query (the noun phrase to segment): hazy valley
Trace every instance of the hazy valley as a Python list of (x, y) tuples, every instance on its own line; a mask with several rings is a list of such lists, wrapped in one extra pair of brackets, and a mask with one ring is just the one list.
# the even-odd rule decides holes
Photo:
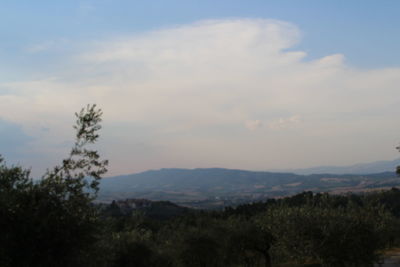
[[(295, 194), (303, 191), (326, 192), (337, 194), (353, 192), (362, 192), (386, 189), (400, 185), (400, 179), (395, 175), (394, 168), (399, 160), (393, 161), (383, 161), (376, 163), (360, 164), (348, 167), (335, 167), (330, 169), (340, 171), (347, 170), (362, 173), (362, 170), (368, 170), (373, 173), (355, 174), (315, 174), (303, 175), (286, 172), (270, 172), (237, 170), (220, 168), (188, 169), (168, 169), (152, 170), (140, 173), (128, 175), (105, 178), (101, 181), (101, 188), (98, 200), (102, 202), (109, 202), (115, 199), (118, 200), (130, 198), (142, 198), (152, 200), (167, 200), (184, 206), (202, 208), (217, 208), (264, 200), (270, 198), (278, 198)], [(322, 166), (317, 168), (304, 169), (301, 171), (323, 170)], [(327, 166), (324, 170), (330, 170)]]

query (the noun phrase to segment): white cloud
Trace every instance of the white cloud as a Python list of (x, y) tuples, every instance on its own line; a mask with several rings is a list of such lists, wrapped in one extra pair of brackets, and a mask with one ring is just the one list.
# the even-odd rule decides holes
[(263, 125), (261, 121), (259, 120), (249, 120), (245, 122), (245, 127), (250, 130), (253, 131), (262, 127)]
[(39, 43), (28, 46), (25, 50), (29, 53), (39, 53), (45, 51), (49, 49), (55, 44), (54, 41), (47, 41), (45, 42)]
[(269, 128), (272, 129), (282, 129), (296, 125), (300, 123), (301, 121), (301, 117), (298, 115), (293, 115), (293, 116), (286, 118), (281, 118), (271, 121), (268, 125)]
[(38, 54), (48, 52), (50, 51), (53, 52), (69, 49), (71, 49), (72, 43), (67, 39), (63, 38), (59, 38), (59, 39), (48, 40), (41, 42), (28, 45), (24, 48), (24, 52), (26, 52), (29, 54)]
[[(0, 85), (0, 113), (3, 118), (24, 125), (29, 134), (42, 136), (35, 147), (44, 149), (69, 139), (72, 113), (87, 103), (97, 103), (105, 112), (104, 150), (119, 164), (115, 172), (126, 172), (159, 167), (179, 166), (183, 167), (214, 166), (261, 169), (319, 164), (340, 164), (350, 162), (369, 161), (393, 155), (390, 145), (400, 128), (396, 124), (400, 99), (400, 69), (359, 70), (347, 66), (343, 55), (336, 54), (308, 62), (305, 52), (290, 50), (301, 38), (301, 31), (294, 24), (273, 20), (235, 19), (231, 20), (209, 20), (116, 39), (95, 42), (71, 57), (75, 58), (75, 64), (53, 77), (34, 81)], [(297, 131), (254, 131), (250, 138), (249, 131), (243, 131), (243, 121), (248, 129), (293, 129)], [(121, 164), (127, 157), (135, 158), (138, 164)], [(363, 148), (372, 145), (374, 154), (367, 154)], [(370, 140), (381, 139), (387, 143), (371, 144)], [(147, 161), (140, 157), (150, 147), (148, 155)], [(124, 125), (125, 128), (113, 128), (111, 124)], [(309, 151), (308, 156), (293, 151)], [(140, 152), (135, 152), (138, 143), (142, 144)], [(42, 127), (47, 127), (51, 130), (43, 134)], [(353, 148), (349, 148), (350, 141), (355, 139)], [(111, 138), (120, 130), (117, 140)]]

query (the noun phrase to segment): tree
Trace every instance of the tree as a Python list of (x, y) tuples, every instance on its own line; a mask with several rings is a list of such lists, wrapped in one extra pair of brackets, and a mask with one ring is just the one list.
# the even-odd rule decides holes
[[(396, 169), (397, 176), (398, 174), (400, 177), (400, 166), (397, 166)], [(400, 146), (397, 146), (396, 149), (400, 151)]]
[(219, 264), (220, 260), (220, 245), (217, 241), (215, 237), (211, 235), (204, 231), (195, 231), (187, 233), (183, 238), (179, 252), (179, 259), (182, 266), (207, 267), (222, 266)]
[[(100, 121), (101, 122), (102, 111), (96, 109), (96, 105), (88, 106), (82, 109), (79, 113), (74, 113), (77, 118), (76, 123), (73, 127), (76, 131), (76, 140), (68, 158), (63, 160), (61, 166), (57, 166), (43, 176), (41, 183), (44, 186), (49, 186), (54, 189), (65, 198), (69, 199), (85, 197), (86, 201), (91, 201), (97, 196), (99, 181), (102, 175), (107, 172), (106, 166), (109, 164), (107, 160), (101, 161), (98, 152), (87, 148), (87, 146), (96, 142), (99, 137), (98, 131), (101, 129)], [(57, 186), (61, 184), (62, 186)]]
[(231, 226), (230, 232), (228, 236), (228, 249), (230, 256), (229, 258), (240, 264), (240, 266), (261, 266), (262, 261), (263, 262), (262, 266), (269, 267), (271, 266), (271, 259), (269, 251), (272, 245), (275, 241), (275, 238), (269, 232), (255, 224), (253, 221), (237, 219), (238, 218), (230, 218)]
[(274, 258), (293, 265), (298, 264), (314, 264), (318, 263), (324, 266), (372, 266), (378, 255), (378, 251), (383, 248), (380, 239), (382, 234), (385, 234), (386, 222), (378, 222), (381, 218), (387, 214), (381, 207), (370, 210), (365, 207), (352, 206), (345, 208), (337, 208), (314, 206), (308, 204), (298, 207), (292, 207), (285, 205), (280, 205), (272, 208), (266, 211), (263, 216), (258, 218), (260, 224), (270, 231), (278, 239), (274, 247), (273, 245), (272, 252)]
[(29, 176), (29, 171), (17, 166), (7, 167), (4, 161), (0, 158), (0, 225), (2, 233), (0, 237), (0, 266), (88, 266), (88, 261), (93, 247), (97, 240), (99, 225), (97, 211), (92, 202), (97, 194), (101, 177), (107, 170), (108, 161), (100, 159), (98, 152), (89, 148), (88, 145), (94, 144), (99, 136), (97, 132), (101, 129), (100, 125), (102, 113), (95, 105), (89, 105), (76, 114), (77, 120), (74, 128), (76, 132), (76, 141), (68, 157), (62, 161), (62, 164), (47, 171), (40, 181), (33, 181)]

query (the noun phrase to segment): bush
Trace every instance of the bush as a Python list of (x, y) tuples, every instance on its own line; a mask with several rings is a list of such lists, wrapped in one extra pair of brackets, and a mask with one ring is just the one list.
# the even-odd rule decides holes
[(376, 218), (377, 212), (381, 212), (386, 213), (380, 209), (368, 212), (364, 209), (353, 207), (333, 209), (307, 205), (299, 207), (289, 207), (284, 205), (280, 205), (270, 209), (263, 215), (258, 218), (257, 222), (262, 226), (269, 230), (278, 240), (272, 250), (274, 262), (312, 263), (320, 263), (324, 266), (370, 266), (377, 258), (377, 251), (383, 246), (379, 239), (382, 232), (382, 228), (380, 228), (380, 218)]

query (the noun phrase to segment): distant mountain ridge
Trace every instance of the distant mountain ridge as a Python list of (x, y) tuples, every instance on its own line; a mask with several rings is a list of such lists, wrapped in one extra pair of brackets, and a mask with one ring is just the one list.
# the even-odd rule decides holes
[(378, 161), (367, 163), (362, 163), (345, 166), (320, 166), (308, 168), (291, 169), (277, 170), (272, 171), (278, 171), (289, 172), (297, 174), (305, 175), (326, 173), (333, 174), (369, 174), (387, 172), (391, 172), (395, 171), (396, 167), (400, 165), (400, 158), (389, 161)]
[(195, 202), (212, 200), (222, 205), (228, 205), (227, 201), (241, 202), (249, 202), (274, 197), (281, 197), (304, 191), (325, 192), (355, 192), (389, 188), (400, 185), (400, 180), (393, 171), (373, 174), (317, 174), (305, 175), (283, 172), (248, 171), (218, 168), (211, 168), (207, 169), (165, 169), (145, 171), (145, 172), (102, 179), (100, 186), (99, 201), (110, 201), (114, 199), (137, 198), (144, 198), (152, 200), (168, 200), (177, 203), (188, 203), (190, 207)]

